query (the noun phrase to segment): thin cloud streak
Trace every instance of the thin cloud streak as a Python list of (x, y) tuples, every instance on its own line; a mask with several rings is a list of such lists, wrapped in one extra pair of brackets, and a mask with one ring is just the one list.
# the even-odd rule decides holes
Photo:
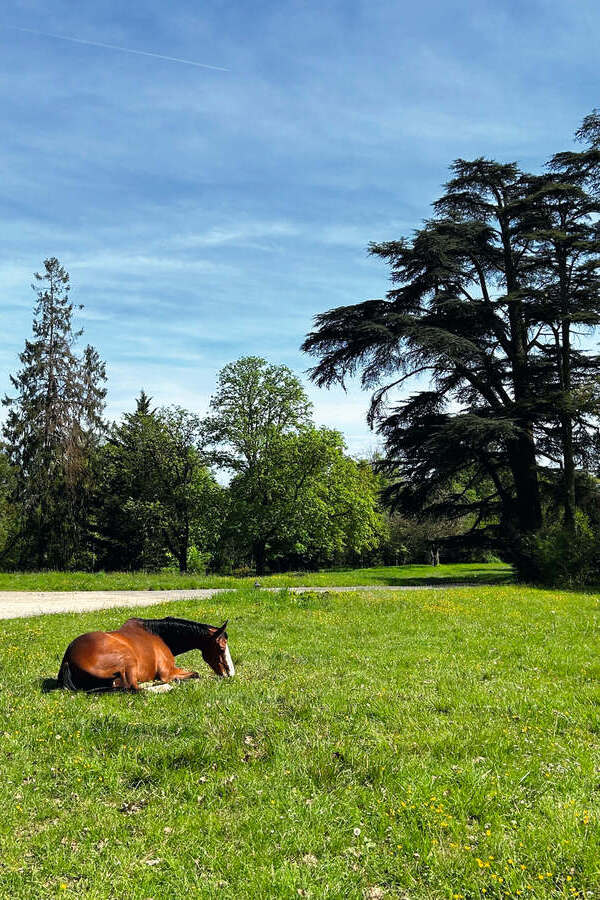
[(18, 26), (5, 24), (1, 26), (3, 27), (43, 37), (96, 47), (169, 61), (217, 71), (229, 72), (230, 70), (224, 67), (202, 63), (186, 59), (173, 57), (152, 52), (133, 49), (105, 43), (65, 36)]

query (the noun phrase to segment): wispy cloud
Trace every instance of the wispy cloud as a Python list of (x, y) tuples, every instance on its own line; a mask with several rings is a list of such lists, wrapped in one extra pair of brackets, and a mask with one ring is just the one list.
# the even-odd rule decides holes
[(66, 41), (72, 43), (100, 48), (158, 59), (160, 60), (178, 63), (201, 68), (226, 72), (230, 71), (228, 68), (177, 57), (170, 56), (157, 53), (90, 40), (52, 33), (14, 25), (2, 24), (2, 27), (25, 33), (43, 37), (55, 40)]

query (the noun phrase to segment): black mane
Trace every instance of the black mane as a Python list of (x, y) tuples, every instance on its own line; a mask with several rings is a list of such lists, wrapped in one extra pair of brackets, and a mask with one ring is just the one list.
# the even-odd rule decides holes
[(147, 630), (161, 638), (175, 656), (192, 649), (200, 649), (209, 637), (214, 626), (189, 620), (170, 617), (159, 619), (149, 619), (135, 618), (139, 623)]

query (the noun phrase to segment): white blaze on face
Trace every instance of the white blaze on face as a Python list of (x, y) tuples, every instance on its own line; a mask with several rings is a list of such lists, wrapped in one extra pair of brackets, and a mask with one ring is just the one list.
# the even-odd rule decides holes
[(225, 653), (225, 662), (227, 670), (227, 675), (230, 677), (234, 676), (235, 672), (235, 668), (232, 660), (228, 645), (226, 645), (224, 653)]

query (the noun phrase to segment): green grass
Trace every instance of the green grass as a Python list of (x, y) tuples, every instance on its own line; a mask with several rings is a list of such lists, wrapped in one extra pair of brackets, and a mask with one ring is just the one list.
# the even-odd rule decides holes
[[(436, 567), (418, 565), (289, 573), (261, 577), (260, 582), (266, 586), (290, 586), (296, 584), (315, 586), (385, 585), (391, 586), (451, 582), (474, 583), (505, 583), (512, 579), (512, 567), (502, 563), (486, 564), (478, 563), (443, 565)], [(139, 572), (88, 573), (84, 572), (53, 572), (0, 573), (0, 590), (44, 591), (131, 590), (189, 589), (215, 587), (241, 587), (254, 585), (255, 577), (239, 578), (224, 576), (183, 575), (171, 572), (154, 574)]]
[(81, 631), (119, 626), (131, 610), (50, 616), (2, 622), (0, 685), (1, 782), (0, 898), (84, 897), (123, 900), (209, 898), (426, 898), (600, 897), (600, 676), (598, 595), (500, 586), (392, 593), (370, 591), (359, 594), (268, 594), (247, 590), (198, 602), (177, 602), (143, 611), (145, 615), (175, 614), (217, 623), (229, 615), (230, 645), (239, 672), (233, 680), (216, 680), (195, 652), (180, 659), (201, 669), (202, 678), (163, 695), (73, 695), (63, 692), (41, 693), (41, 678), (55, 675), (66, 643)]

